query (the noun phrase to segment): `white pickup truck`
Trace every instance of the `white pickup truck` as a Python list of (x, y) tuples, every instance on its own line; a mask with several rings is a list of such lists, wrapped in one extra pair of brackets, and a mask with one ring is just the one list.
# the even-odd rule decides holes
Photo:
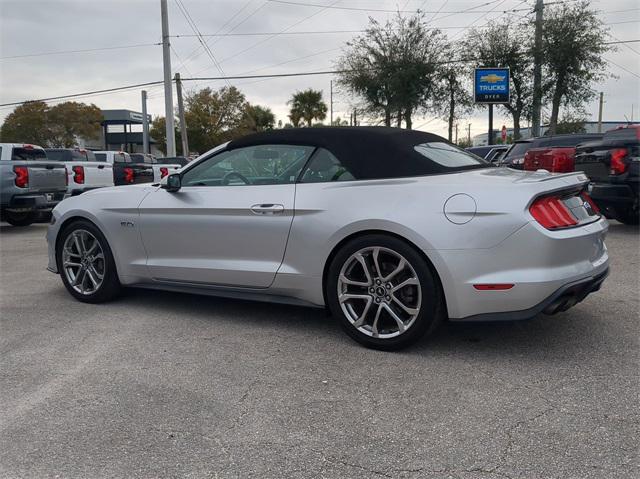
[(130, 154), (132, 161), (139, 163), (145, 163), (153, 168), (154, 178), (154, 183), (159, 183), (162, 178), (179, 170), (183, 166), (177, 162), (169, 162), (167, 163), (160, 161), (164, 159), (156, 159), (152, 154), (135, 153)]
[(93, 189), (110, 186), (114, 186), (113, 166), (105, 161), (98, 161), (92, 151), (83, 149), (63, 148), (47, 148), (45, 151), (48, 159), (54, 161), (64, 163), (67, 170), (68, 180), (67, 193), (74, 196)]

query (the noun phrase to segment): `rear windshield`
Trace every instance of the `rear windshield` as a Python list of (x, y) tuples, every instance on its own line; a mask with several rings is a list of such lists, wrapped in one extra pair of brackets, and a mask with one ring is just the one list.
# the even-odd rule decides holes
[(117, 163), (130, 163), (131, 161), (131, 156), (126, 153), (114, 153), (114, 162)]
[(438, 164), (447, 168), (462, 169), (489, 166), (489, 163), (483, 159), (458, 147), (442, 142), (431, 142), (415, 145), (414, 150), (422, 155)]
[(550, 146), (551, 147), (557, 146), (558, 147), (567, 147), (576, 146), (581, 143), (588, 141), (592, 141), (597, 140), (602, 137), (598, 135), (569, 135), (567, 136), (551, 137), (547, 139), (541, 139), (539, 146), (544, 147)]
[(93, 152), (85, 150), (76, 150), (54, 149), (46, 149), (47, 158), (54, 161), (58, 161), (62, 162), (69, 161), (95, 161), (95, 157)]
[(604, 136), (605, 139), (624, 139), (635, 140), (640, 138), (640, 127), (629, 127), (625, 128), (621, 128), (612, 130), (606, 132)]
[(12, 150), (12, 161), (38, 161), (47, 160), (47, 155), (43, 149), (35, 148), (14, 147)]
[(95, 156), (96, 161), (105, 162), (107, 161), (105, 153), (96, 153)]
[(513, 145), (507, 152), (504, 157), (505, 158), (517, 157), (524, 156), (527, 151), (532, 147), (532, 142), (518, 142), (513, 144)]

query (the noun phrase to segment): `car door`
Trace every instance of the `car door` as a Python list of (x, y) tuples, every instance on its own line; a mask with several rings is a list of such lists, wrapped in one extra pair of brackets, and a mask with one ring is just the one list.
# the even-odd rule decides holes
[(158, 281), (257, 288), (269, 288), (282, 261), (294, 212), (295, 182), (302, 168), (315, 149), (309, 146), (259, 145), (216, 152), (180, 173), (182, 185), (178, 191), (172, 192), (159, 188), (147, 196), (139, 206), (141, 237), (148, 255), (147, 264), (150, 276)]

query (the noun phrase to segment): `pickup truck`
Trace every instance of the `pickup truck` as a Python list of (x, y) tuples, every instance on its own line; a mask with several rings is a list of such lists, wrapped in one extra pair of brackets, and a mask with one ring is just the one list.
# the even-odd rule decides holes
[(589, 187), (591, 197), (606, 217), (615, 219), (623, 223), (637, 225), (640, 221), (640, 126), (636, 125), (607, 131), (601, 140), (581, 144), (576, 148), (575, 161), (575, 169), (584, 171), (592, 182)]
[(0, 143), (0, 219), (9, 223), (14, 226), (26, 226), (36, 221), (48, 213), (65, 197), (67, 188), (67, 174), (64, 164), (47, 160), (46, 152), (41, 147), (29, 144)]
[(156, 183), (160, 182), (162, 178), (181, 169), (181, 165), (177, 163), (164, 163), (157, 159), (152, 154), (134, 153), (130, 154), (132, 161), (139, 163), (144, 163), (151, 166), (153, 168), (154, 176), (153, 182)]
[(68, 185), (67, 192), (71, 197), (93, 189), (109, 186), (114, 186), (113, 169), (112, 165), (103, 161), (97, 161), (95, 155), (92, 151), (83, 149), (59, 148), (44, 148), (49, 160), (60, 162), (66, 166), (68, 177)]
[(576, 147), (578, 144), (589, 141), (595, 141), (602, 138), (602, 134), (580, 134), (565, 134), (545, 136), (516, 141), (503, 156), (499, 159), (499, 166), (503, 166), (518, 169), (524, 169), (525, 156), (528, 151), (535, 148), (570, 147)]
[(94, 151), (97, 161), (103, 161), (113, 166), (113, 177), (114, 185), (118, 186), (121, 185), (147, 183), (152, 183), (154, 180), (152, 167), (143, 163), (134, 163), (129, 153), (121, 151)]

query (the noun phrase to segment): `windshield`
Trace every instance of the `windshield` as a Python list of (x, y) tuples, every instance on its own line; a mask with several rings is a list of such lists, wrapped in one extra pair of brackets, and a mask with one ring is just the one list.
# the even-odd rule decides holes
[(414, 150), (429, 159), (444, 167), (455, 169), (460, 169), (491, 166), (490, 164), (482, 158), (455, 146), (442, 142), (431, 142), (415, 145)]
[(47, 156), (44, 150), (39, 148), (25, 147), (14, 147), (12, 151), (12, 161), (38, 161), (47, 160)]

